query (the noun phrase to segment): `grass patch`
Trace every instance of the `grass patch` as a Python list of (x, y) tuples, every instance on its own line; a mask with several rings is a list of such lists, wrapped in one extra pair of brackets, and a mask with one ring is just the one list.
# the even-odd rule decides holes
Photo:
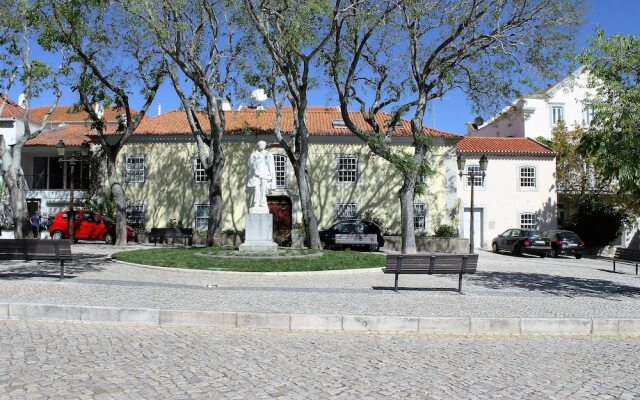
[[(289, 259), (283, 258), (262, 258), (258, 260), (254, 258), (219, 258), (208, 256), (203, 256), (204, 253), (212, 255), (229, 255), (232, 251), (227, 248), (161, 248), (127, 251), (115, 253), (111, 256), (116, 260), (140, 264), (175, 268), (253, 272), (315, 271), (383, 267), (385, 263), (385, 258), (383, 254), (352, 251), (332, 251), (324, 250), (321, 257), (314, 256), (315, 250), (295, 250), (297, 257)], [(309, 257), (298, 257), (307, 253)]]

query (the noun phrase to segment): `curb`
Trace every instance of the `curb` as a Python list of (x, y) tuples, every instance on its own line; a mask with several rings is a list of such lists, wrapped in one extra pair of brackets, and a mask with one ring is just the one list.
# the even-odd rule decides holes
[(109, 259), (116, 263), (150, 269), (168, 271), (191, 272), (205, 273), (214, 275), (219, 274), (226, 274), (231, 275), (235, 274), (245, 276), (300, 276), (331, 275), (343, 275), (366, 273), (379, 272), (385, 267), (363, 268), (355, 269), (333, 270), (309, 271), (270, 272), (252, 272), (230, 271), (207, 270), (199, 269), (178, 268), (147, 265), (121, 261), (111, 258)]
[(463, 317), (422, 317), (291, 314), (236, 312), (217, 312), (190, 310), (178, 310), (38, 304), (8, 303), (0, 304), (0, 320), (48, 320), (82, 322), (132, 323), (159, 326), (185, 326), (233, 329), (276, 330), (290, 332), (330, 332), (353, 333), (406, 334), (431, 335), (435, 334), (456, 335), (527, 335), (618, 336), (640, 336), (640, 319), (541, 318), (485, 318)]

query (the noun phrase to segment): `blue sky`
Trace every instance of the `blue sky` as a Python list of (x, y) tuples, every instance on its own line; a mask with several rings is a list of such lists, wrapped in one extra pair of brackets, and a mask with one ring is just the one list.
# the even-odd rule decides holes
[[(596, 28), (602, 28), (607, 35), (622, 33), (640, 35), (640, 25), (637, 20), (640, 15), (640, 0), (590, 0), (591, 7), (586, 16), (586, 24), (580, 28), (577, 39), (579, 48), (585, 45), (589, 36), (593, 33)], [(471, 107), (463, 93), (459, 92), (449, 92), (444, 99), (435, 101), (432, 105), (425, 119), (425, 125), (453, 133), (464, 134), (465, 129), (464, 123), (472, 120), (476, 116), (471, 113)], [(159, 92), (154, 103), (149, 110), (149, 115), (157, 115), (158, 104), (162, 105), (162, 112), (178, 108), (179, 102), (170, 84), (166, 82)], [(338, 104), (331, 92), (321, 90), (311, 92), (310, 105), (333, 105)], [(60, 104), (67, 105), (73, 104), (77, 99), (73, 93), (67, 92), (60, 101)], [(50, 99), (42, 98), (33, 102), (31, 106), (50, 104)], [(247, 102), (234, 99), (234, 107)], [(19, 92), (14, 90), (10, 95), (16, 100)], [(139, 109), (142, 101), (136, 102), (134, 99), (134, 108)], [(491, 115), (482, 115), (487, 120)]]

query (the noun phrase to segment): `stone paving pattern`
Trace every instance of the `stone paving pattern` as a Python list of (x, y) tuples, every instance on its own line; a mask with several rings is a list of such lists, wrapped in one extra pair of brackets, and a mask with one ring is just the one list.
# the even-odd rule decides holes
[(640, 340), (629, 338), (579, 338), (441, 337), (375, 335), (291, 334), (264, 331), (260, 332), (221, 331), (193, 328), (161, 328), (144, 326), (50, 322), (0, 321), (0, 398), (5, 399), (198, 399), (211, 398), (240, 399), (259, 398), (307, 399), (402, 398), (431, 399), (464, 399), (487, 398), (510, 399), (632, 399), (640, 397), (640, 383), (637, 378), (637, 356), (640, 352)]
[(72, 277), (61, 282), (57, 279), (58, 265), (50, 262), (0, 262), (0, 303), (37, 303), (94, 306), (275, 313), (299, 313), (353, 315), (377, 315), (471, 317), (640, 318), (640, 280), (631, 266), (621, 265), (617, 273), (611, 272), (611, 261), (593, 259), (517, 257), (480, 251), (478, 274), (464, 276), (463, 288), (466, 295), (461, 296), (451, 289), (457, 288), (457, 276), (402, 275), (399, 286), (412, 289), (392, 292), (393, 276), (377, 271), (353, 274), (285, 275), (247, 274), (243, 275), (196, 271), (178, 271), (144, 268), (117, 263), (108, 259), (114, 247), (101, 244), (79, 244), (72, 247), (77, 259), (68, 266), (67, 273)]

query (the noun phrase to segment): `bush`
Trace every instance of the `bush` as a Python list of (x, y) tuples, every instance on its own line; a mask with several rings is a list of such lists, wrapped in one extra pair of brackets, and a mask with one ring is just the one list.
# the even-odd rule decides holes
[(579, 201), (576, 214), (571, 217), (564, 228), (576, 232), (583, 240), (588, 248), (602, 248), (612, 243), (620, 233), (623, 226), (629, 218), (626, 213), (603, 201), (599, 196), (594, 195), (582, 199)]
[(456, 229), (451, 225), (445, 224), (438, 226), (434, 233), (434, 237), (443, 238), (454, 238), (458, 237), (458, 233)]

